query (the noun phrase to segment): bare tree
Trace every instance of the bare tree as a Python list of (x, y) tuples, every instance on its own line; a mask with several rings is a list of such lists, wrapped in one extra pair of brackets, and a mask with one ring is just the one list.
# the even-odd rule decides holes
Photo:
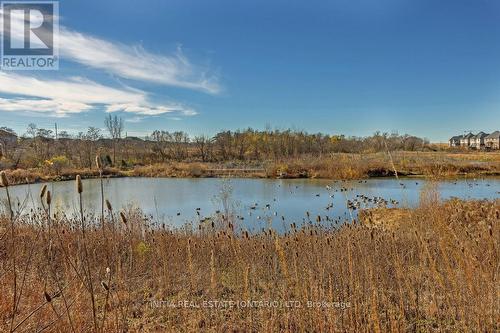
[(237, 153), (237, 158), (240, 160), (244, 160), (246, 151), (247, 151), (249, 145), (248, 134), (239, 130), (234, 133), (233, 138), (234, 136), (234, 143), (236, 147)]
[(92, 169), (93, 163), (92, 163), (96, 153), (97, 148), (96, 147), (96, 142), (100, 139), (102, 138), (101, 130), (99, 128), (93, 127), (89, 127), (86, 134), (85, 135), (85, 140), (88, 145), (89, 146), (87, 150), (88, 154), (88, 161), (90, 169)]
[(214, 138), (215, 143), (217, 147), (218, 153), (220, 156), (223, 161), (230, 159), (232, 153), (233, 135), (231, 131), (222, 131), (224, 132), (217, 133)]
[(203, 162), (206, 162), (209, 156), (210, 150), (211, 141), (210, 138), (204, 135), (199, 135), (201, 136), (196, 136), (194, 139), (194, 143), (197, 148), (198, 152), (199, 155)]
[(117, 116), (112, 116), (110, 113), (105, 119), (105, 125), (113, 141), (113, 162), (116, 166), (116, 147), (118, 140), (122, 138), (121, 137), (124, 127), (124, 123), (122, 118)]
[(32, 123), (30, 123), (27, 128), (27, 134), (33, 138), (33, 139), (37, 137), (36, 136), (38, 129), (36, 124)]
[(176, 160), (180, 161), (186, 158), (188, 153), (188, 145), (190, 140), (188, 134), (182, 131), (176, 131), (171, 134), (172, 148), (172, 154)]
[(160, 158), (163, 163), (167, 158), (166, 147), (168, 140), (169, 134), (165, 131), (155, 130), (151, 135), (151, 140), (153, 144), (152, 150), (154, 154), (159, 155)]

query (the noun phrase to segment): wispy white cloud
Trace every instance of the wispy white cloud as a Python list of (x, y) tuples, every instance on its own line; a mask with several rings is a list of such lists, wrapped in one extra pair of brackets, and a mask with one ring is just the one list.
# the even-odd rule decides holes
[(57, 115), (61, 116), (73, 113), (79, 113), (91, 109), (91, 106), (87, 104), (76, 102), (41, 99), (36, 99), (14, 98), (10, 99), (4, 98), (0, 98), (0, 111), (15, 112), (27, 112), (44, 113), (50, 115)]
[(0, 93), (7, 94), (12, 97), (0, 98), (0, 111), (18, 112), (23, 111), (35, 112), (62, 117), (74, 113), (86, 112), (99, 106), (104, 107), (107, 112), (124, 112), (147, 116), (171, 113), (185, 115), (195, 115), (196, 111), (179, 103), (159, 104), (151, 102), (147, 93), (139, 90), (126, 87), (120, 88), (109, 87), (86, 79), (76, 77), (66, 80), (49, 80), (37, 78), (6, 72), (0, 72)]
[[(117, 76), (128, 79), (143, 81), (189, 89), (197, 90), (213, 94), (220, 92), (221, 88), (216, 74), (209, 74), (208, 70), (193, 64), (183, 53), (180, 47), (171, 55), (162, 55), (149, 52), (139, 45), (133, 46), (107, 40), (79, 32), (60, 26), (58, 42), (60, 56), (68, 60), (82, 64), (86, 66), (105, 71)], [(13, 40), (23, 40), (25, 32), (21, 29), (13, 29), (11, 36)], [(12, 15), (13, 20), (24, 21), (24, 16)], [(23, 27), (15, 23), (13, 27)]]
[(148, 106), (131, 103), (126, 103), (122, 104), (112, 104), (107, 107), (106, 112), (114, 112), (119, 111), (138, 114), (148, 116), (152, 116), (159, 115), (167, 113), (176, 112), (181, 114), (190, 116), (198, 114), (194, 110), (187, 108), (182, 105), (176, 105), (174, 104), (165, 106), (165, 105), (152, 106), (150, 105)]
[(214, 94), (221, 92), (217, 76), (208, 74), (202, 69), (196, 67), (185, 57), (180, 47), (173, 55), (159, 55), (148, 52), (141, 46), (131, 46), (115, 43), (69, 30), (63, 27), (60, 31), (60, 55), (64, 58), (95, 68), (106, 71), (124, 78), (151, 82), (207, 92)]
[(125, 121), (125, 122), (130, 123), (139, 123), (141, 122), (146, 118), (142, 116), (135, 116), (131, 118), (127, 118)]

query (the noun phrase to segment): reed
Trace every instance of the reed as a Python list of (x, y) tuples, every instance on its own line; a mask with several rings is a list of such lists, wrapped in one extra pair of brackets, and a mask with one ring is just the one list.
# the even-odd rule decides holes
[(93, 328), (96, 333), (98, 330), (97, 312), (94, 288), (93, 275), (91, 271), (90, 257), (87, 243), (86, 226), (83, 204), (83, 199), (82, 195), (83, 191), (83, 185), (82, 180), (80, 175), (77, 175), (75, 180), (78, 197), (82, 237), (83, 257), (84, 267), (84, 271), (86, 278), (86, 287), (90, 297), (92, 310), (92, 318), (94, 327)]
[(7, 202), (7, 208), (9, 213), (10, 231), (10, 236), (11, 240), (10, 245), (10, 255), (13, 274), (12, 283), (12, 314), (10, 324), (10, 330), (12, 333), (15, 318), (17, 310), (17, 306), (18, 302), (17, 295), (18, 290), (17, 289), (17, 255), (15, 250), (16, 242), (16, 228), (14, 218), (14, 212), (12, 207), (12, 203), (9, 190), (9, 181), (5, 171), (0, 171), (0, 185), (5, 188), (6, 192)]

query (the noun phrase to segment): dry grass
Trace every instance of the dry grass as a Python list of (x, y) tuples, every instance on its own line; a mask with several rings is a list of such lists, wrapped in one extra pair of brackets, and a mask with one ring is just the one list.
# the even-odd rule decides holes
[(199, 177), (206, 176), (206, 170), (210, 168), (209, 164), (194, 162), (186, 163), (188, 162), (175, 162), (173, 163), (169, 163), (157, 164), (146, 166), (139, 166), (134, 168), (129, 174), (130, 175), (138, 177)]
[[(275, 178), (279, 176), (290, 178), (358, 179), (362, 178), (375, 177), (393, 176), (395, 167), (399, 176), (423, 176), (441, 178), (463, 176), (475, 177), (500, 175), (500, 152), (423, 152), (408, 152), (399, 151), (391, 153), (394, 165), (387, 153), (351, 154), (343, 153), (333, 154), (326, 156), (304, 156), (299, 158), (276, 161), (228, 161), (223, 163), (181, 162), (172, 162), (133, 167), (128, 169), (108, 168), (103, 169), (103, 175), (107, 177), (208, 177), (226, 176), (260, 178)], [(53, 181), (74, 179), (78, 173), (84, 178), (99, 178), (99, 170), (65, 168), (58, 174), (49, 174), (43, 169), (25, 169), (8, 170), (7, 172), (12, 184), (19, 184), (43, 181)], [(235, 172), (219, 174), (211, 172), (212, 169), (246, 169), (260, 169), (264, 171), (248, 172)]]
[[(83, 179), (93, 178), (98, 178), (100, 174), (98, 169), (78, 169), (68, 168), (63, 170), (63, 171), (60, 175), (48, 174), (42, 169), (23, 169), (7, 170), (6, 172), (12, 185), (41, 182), (73, 180), (77, 177), (75, 176), (80, 174)], [(107, 168), (103, 170), (103, 176), (110, 177), (122, 177), (128, 175), (124, 172), (115, 168)]]
[[(41, 196), (40, 210), (14, 217), (2, 216), (0, 223), (0, 331), (39, 332), (135, 331), (206, 332), (236, 331), (241, 332), (427, 332), (493, 332), (499, 330), (499, 281), (500, 201), (450, 201), (442, 203), (432, 193), (424, 195), (421, 206), (393, 220), (390, 228), (358, 224), (335, 226), (319, 223), (302, 227), (290, 226), (288, 232), (280, 235), (272, 230), (250, 235), (229, 216), (217, 215), (205, 223), (172, 230), (135, 210), (116, 212), (108, 205), (105, 214), (83, 210), (74, 216), (55, 215), (50, 212), (50, 202), (45, 191)], [(282, 301), (281, 306), (259, 306), (241, 309), (228, 306), (217, 308), (204, 307), (204, 301)], [(322, 306), (308, 307), (308, 301), (325, 302)], [(161, 300), (177, 307), (157, 306)]]
[(404, 176), (412, 175), (442, 178), (446, 177), (492, 175), (500, 175), (500, 153), (494, 152), (470, 152), (466, 153), (430, 152), (398, 152), (391, 152), (392, 162), (390, 156), (386, 153), (358, 154), (334, 154), (322, 157), (312, 156), (272, 163), (267, 175), (272, 176), (284, 172), (290, 177), (299, 177), (303, 176), (315, 178), (342, 179), (353, 179), (384, 176), (394, 176), (394, 167), (398, 174)]

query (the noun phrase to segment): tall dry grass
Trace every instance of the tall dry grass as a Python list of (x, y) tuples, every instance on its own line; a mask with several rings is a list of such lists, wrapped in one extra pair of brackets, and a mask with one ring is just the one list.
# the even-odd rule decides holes
[[(54, 181), (75, 179), (76, 175), (80, 174), (82, 178), (117, 177), (215, 177), (224, 176), (258, 178), (275, 178), (279, 176), (290, 178), (358, 179), (371, 177), (392, 176), (396, 173), (401, 176), (409, 176), (413, 175), (439, 178), (456, 177), (500, 176), (500, 152), (492, 152), (474, 151), (454, 153), (445, 151), (435, 152), (422, 152), (390, 151), (385, 152), (356, 154), (352, 153), (334, 153), (322, 156), (314, 155), (305, 155), (295, 158), (268, 160), (221, 161), (221, 163), (188, 161), (184, 162), (173, 161), (148, 165), (139, 165), (125, 169), (107, 167), (103, 168), (81, 169), (65, 168), (56, 174), (48, 174), (43, 168), (6, 170), (12, 184), (19, 184), (46, 181)], [(228, 169), (233, 171), (218, 173), (217, 169)], [(246, 171), (240, 169), (251, 169)]]
[(396, 173), (402, 176), (415, 175), (441, 178), (463, 176), (500, 175), (500, 153), (492, 152), (449, 153), (445, 152), (420, 152), (389, 151), (382, 153), (359, 154), (345, 153), (337, 153), (324, 156), (304, 156), (299, 158), (273, 162), (268, 166), (268, 176), (273, 177), (281, 172), (285, 172), (290, 177), (306, 177), (336, 179), (356, 179), (369, 177), (392, 176)]
[[(391, 221), (390, 226), (365, 220), (335, 228), (321, 223), (301, 227), (292, 224), (283, 235), (270, 229), (257, 234), (250, 234), (229, 215), (220, 214), (199, 225), (194, 224), (173, 230), (137, 210), (117, 211), (107, 202), (105, 213), (86, 211), (84, 201), (80, 210), (74, 214), (52, 213), (45, 189), (40, 195), (40, 209), (0, 218), (0, 332), (122, 332), (126, 331), (215, 332), (229, 331), (248, 332), (494, 332), (499, 330), (499, 243), (500, 201), (440, 201), (432, 190), (423, 195), (421, 206)], [(222, 300), (238, 302), (250, 300), (258, 302), (251, 307), (236, 308), (249, 303), (203, 303)], [(74, 194), (79, 197), (85, 188), (78, 182)]]

